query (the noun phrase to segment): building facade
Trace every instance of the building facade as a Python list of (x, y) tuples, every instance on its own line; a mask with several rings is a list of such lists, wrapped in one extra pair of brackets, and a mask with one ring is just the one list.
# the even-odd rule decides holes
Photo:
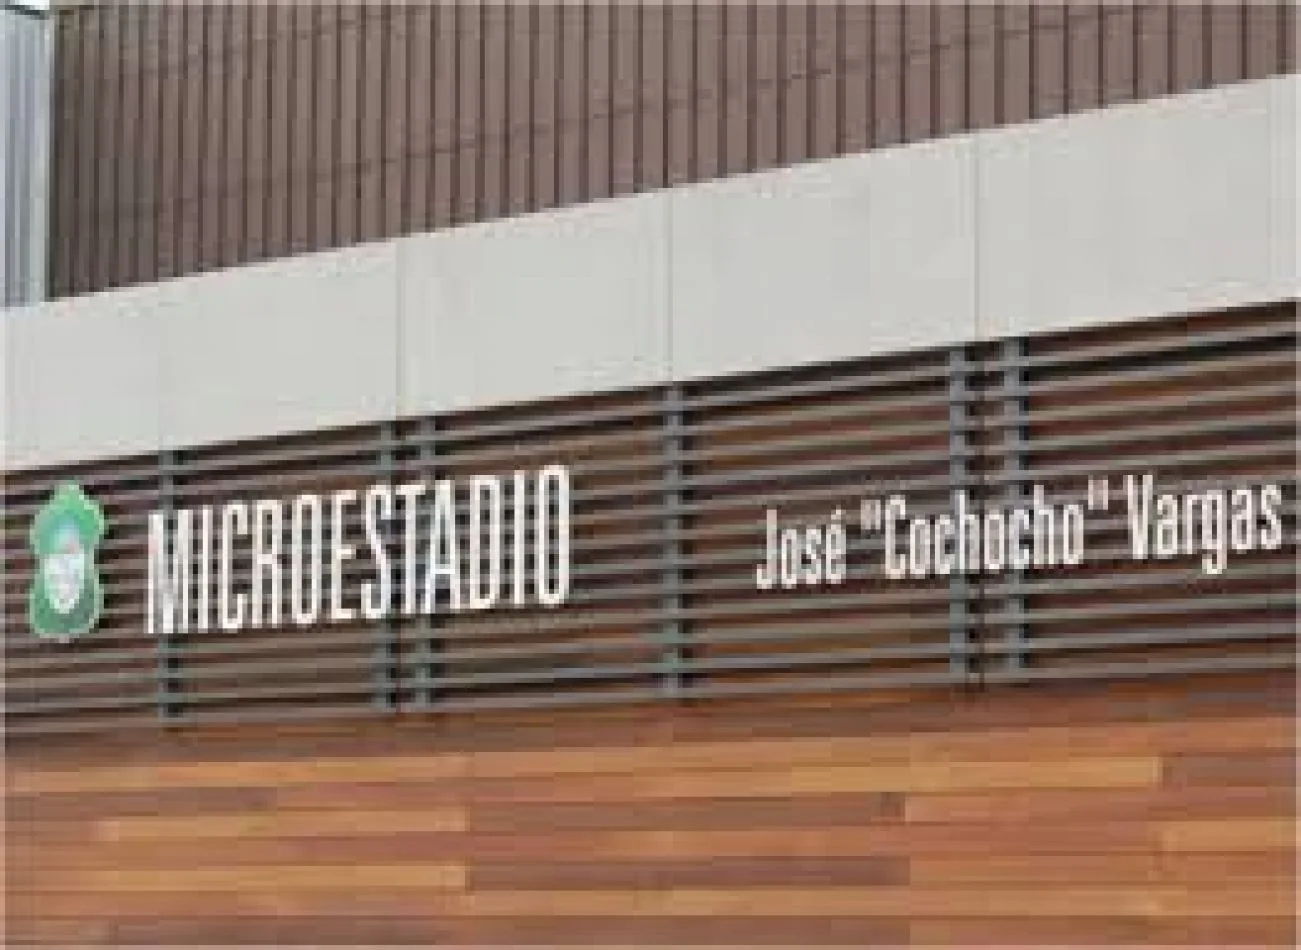
[(6, 309), (4, 522), (9, 940), (34, 943), (1295, 944), (1296, 69), (1294, 8), (1284, 4), (165, 4), (73, 4), (55, 11), (48, 302)]

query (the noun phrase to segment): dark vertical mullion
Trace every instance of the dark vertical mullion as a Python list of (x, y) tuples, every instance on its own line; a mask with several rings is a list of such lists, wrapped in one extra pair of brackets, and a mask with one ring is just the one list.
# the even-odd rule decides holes
[[(289, 37), (286, 68), (285, 94), (286, 98), (286, 113), (284, 120), (286, 131), (286, 180), (284, 202), (284, 217), (286, 233), (286, 251), (293, 252), (300, 249), (295, 246), (294, 235), (294, 195), (297, 176), (295, 165), (295, 128), (297, 105), (297, 75), (298, 71), (297, 50), (300, 24), (299, 20), (300, 4), (292, 4), (289, 13)], [(310, 188), (307, 200), (311, 201)]]
[(971, 7), (970, 0), (963, 0), (963, 26), (962, 30), (963, 40), (963, 93), (961, 131), (970, 131), (972, 127), (974, 89), (975, 85), (973, 73), (973, 39), (971, 29)]
[[(940, 51), (938, 21), (938, 4), (932, 3), (928, 6), (929, 32), (927, 51), (930, 79), (927, 131), (928, 136), (935, 136), (939, 134), (940, 98), (941, 83), (940, 72), (941, 51)], [(964, 79), (964, 88), (970, 84)]]
[(275, 185), (274, 161), (275, 119), (275, 81), (274, 32), (276, 25), (273, 5), (266, 5), (266, 35), (264, 39), (267, 69), (265, 74), (264, 153), (262, 219), (260, 259), (268, 258), (271, 252), (272, 202), (272, 192)]
[[(98, 187), (95, 160), (99, 152), (99, 140), (98, 118), (101, 111), (102, 84), (96, 81), (88, 84), (91, 88), (83, 102), (84, 110), (81, 118), (85, 134), (82, 146), (82, 159), (84, 171), (78, 175), (83, 192), (78, 209), (78, 229), (85, 231), (84, 252), (79, 270), (81, 281), (78, 290), (83, 293), (93, 290), (98, 238), (95, 213), (98, 203)], [(102, 59), (101, 31), (104, 12), (103, 8), (86, 8), (87, 15), (82, 25), (82, 51), (78, 76), (92, 75), (89, 66), (91, 58), (95, 58), (97, 69)]]
[(113, 192), (110, 204), (112, 216), (111, 228), (107, 251), (108, 262), (107, 275), (109, 285), (120, 284), (120, 253), (123, 215), (131, 213), (129, 208), (123, 201), (126, 183), (120, 180), (125, 163), (123, 151), (127, 147), (125, 123), (123, 116), (126, 97), (126, 40), (129, 23), (128, 8), (124, 8), (118, 15), (116, 32), (117, 42), (113, 98), (115, 102), (115, 138), (110, 150), (110, 171), (109, 178)]
[(591, 120), (589, 102), (587, 93), (590, 85), (591, 29), (589, 0), (582, 0), (580, 7), (581, 14), (580, 18), (579, 45), (581, 52), (579, 56), (579, 100), (582, 104), (579, 120), (579, 192), (581, 200), (590, 201), (596, 198), (591, 185), (590, 148)]
[[(441, 38), (440, 7), (430, 5), (428, 9), (428, 43), (429, 61), (428, 74), (431, 87), (428, 98), (430, 104), (429, 129), (429, 150), (430, 160), (427, 166), (422, 226), (426, 230), (432, 230), (436, 217), (435, 197), (438, 180), (437, 171), (440, 161), (438, 137), (439, 97), (435, 88), (438, 63), (438, 44)], [(456, 161), (455, 135), (448, 158), (449, 166)], [(449, 217), (454, 210), (449, 205)], [(455, 102), (452, 109), (455, 113)]]
[(478, 6), (479, 16), (477, 113), (474, 117), (474, 148), (475, 162), (473, 204), (473, 220), (482, 221), (487, 215), (486, 206), (487, 140), (490, 133), (486, 121), (488, 106), (488, 53), (489, 49), (488, 36), (490, 25), (488, 17), (489, 3), (480, 2)]
[(511, 184), (512, 154), (513, 137), (512, 132), (513, 114), (512, 59), (515, 24), (514, 20), (515, 6), (507, 3), (503, 9), (502, 26), (503, 35), (502, 44), (502, 126), (499, 156), (500, 188), (499, 202), (501, 214), (510, 214), (514, 207)]
[(451, 44), (453, 61), (451, 65), (452, 87), (452, 110), (450, 172), (448, 180), (449, 193), (448, 200), (448, 224), (453, 225), (459, 223), (461, 171), (461, 76), (462, 11), (463, 0), (451, 0), (453, 18)]
[(319, 241), (318, 221), (319, 191), (318, 166), (315, 154), (318, 141), (320, 119), (318, 106), (320, 78), (320, 66), (318, 48), (320, 26), (318, 5), (309, 3), (305, 34), (309, 39), (310, 60), (307, 68), (310, 79), (309, 85), (307, 127), (306, 138), (309, 146), (304, 167), (304, 185), (308, 190), (305, 206), (305, 219), (304, 226), (308, 251), (316, 249)]
[(241, 135), (241, 158), (242, 188), (236, 185), (237, 192), (242, 192), (239, 202), (239, 229), (235, 239), (239, 249), (235, 255), (235, 261), (247, 261), (250, 255), (250, 233), (251, 217), (247, 195), (252, 188), (252, 137), (249, 133), (253, 106), (254, 4), (250, 2), (245, 7), (244, 26), (244, 54), (245, 60), (240, 121), (243, 127)]
[(1166, 84), (1164, 92), (1169, 93), (1175, 91), (1177, 82), (1178, 17), (1177, 12), (1178, 7), (1173, 5), (1168, 0), (1165, 6), (1166, 20)]
[(1035, 4), (1031, 3), (1028, 11), (1029, 25), (1028, 23), (1029, 34), (1028, 55), (1029, 59), (1028, 74), (1028, 106), (1029, 118), (1033, 120), (1039, 117), (1037, 72), (1038, 68), (1038, 50), (1039, 38), (1037, 8)]
[(908, 69), (908, 9), (905, 3), (900, 9), (897, 41), (898, 45), (897, 54), (899, 86), (898, 93), (898, 141), (902, 143), (907, 141)]
[(727, 62), (730, 47), (729, 38), (729, 19), (730, 3), (722, 3), (720, 9), (720, 14), (717, 66), (718, 70), (718, 93), (717, 124), (718, 152), (717, 163), (719, 176), (726, 174), (729, 168), (730, 153), (727, 120), (729, 109), (729, 96)]
[(1249, 14), (1250, 4), (1245, 0), (1238, 0), (1238, 21), (1240, 36), (1239, 65), (1238, 76), (1246, 76), (1249, 70), (1250, 54), (1250, 18)]
[[(413, 105), (413, 78), (416, 74), (413, 66), (416, 50), (415, 37), (416, 5), (406, 4), (402, 7), (404, 23), (405, 70), (402, 87), (403, 138), (399, 143), (399, 228), (404, 235), (415, 231), (412, 221), (412, 183), (414, 110)], [(430, 152), (430, 169), (437, 163), (437, 149), (431, 145)], [(428, 100), (431, 111), (434, 105), (434, 97), (430, 96)], [(431, 115), (431, 143), (434, 138)]]
[(876, 4), (871, 4), (865, 18), (867, 34), (864, 44), (867, 59), (864, 65), (864, 82), (866, 86), (864, 103), (867, 114), (865, 118), (866, 127), (865, 146), (869, 150), (875, 147), (878, 141), (878, 114), (877, 103), (879, 68), (877, 46), (878, 9)]
[(49, 290), (59, 298), (73, 293), (77, 271), (77, 243), (73, 237), (77, 230), (77, 157), (78, 152), (77, 119), (79, 108), (77, 83), (73, 82), (73, 71), (62, 66), (60, 59), (73, 59), (74, 40), (79, 43), (79, 32), (74, 22), (77, 11), (55, 9), (55, 86), (51, 119), (53, 126), (53, 153), (57, 187), (53, 191), (53, 220), (51, 254), (46, 265)]
[[(89, 271), (93, 234), (83, 213), (88, 196), (93, 199), (93, 191), (87, 187), (85, 169), (93, 157), (94, 143), (86, 128), (87, 116), (93, 113), (94, 84), (76, 83), (80, 89), (73, 117), (76, 133), (76, 159), (73, 169), (73, 232), (76, 236), (74, 246), (72, 276), (72, 290), (74, 294), (88, 290), (84, 275)], [(101, 12), (89, 6), (75, 9), (77, 37), (77, 65), (73, 75), (78, 78), (87, 75), (89, 22), (92, 15)]]
[(181, 266), (183, 249), (181, 221), (184, 215), (185, 184), (187, 167), (185, 151), (187, 106), (188, 70), (188, 50), (190, 19), (190, 11), (179, 8), (179, 52), (175, 76), (177, 87), (177, 110), (176, 121), (174, 194), (172, 198), (171, 233), (172, 275), (177, 276), (183, 272)]
[(864, 18), (866, 33), (863, 44), (867, 58), (863, 65), (864, 100), (866, 131), (864, 146), (870, 149), (877, 145), (877, 80), (880, 74), (877, 68), (877, 4), (871, 4)]
[(661, 86), (660, 93), (661, 121), (660, 166), (661, 174), (660, 185), (665, 188), (670, 184), (671, 144), (672, 133), (671, 118), (672, 113), (670, 76), (672, 65), (671, 38), (673, 19), (669, 6), (664, 6), (661, 13)]
[(995, 126), (1002, 126), (1006, 120), (1006, 98), (1004, 90), (1005, 72), (1005, 56), (1007, 43), (1004, 7), (1000, 4), (994, 4), (994, 50), (993, 75), (994, 90), (993, 105)]
[(1071, 15), (1071, 9), (1068, 5), (1063, 7), (1061, 35), (1062, 55), (1062, 76), (1063, 84), (1062, 97), (1063, 111), (1069, 113), (1077, 107), (1075, 99), (1075, 88), (1076, 84), (1073, 80), (1071, 32), (1073, 28), (1073, 21)]
[(357, 46), (356, 95), (356, 107), (354, 119), (354, 177), (352, 226), (353, 232), (347, 241), (350, 245), (363, 239), (363, 225), (365, 210), (363, 183), (365, 176), (365, 123), (367, 100), (367, 86), (371, 80), (368, 67), (369, 32), (372, 28), (372, 18), (368, 15), (369, 5), (363, 4), (357, 8), (357, 25), (354, 35)]
[(747, 71), (746, 116), (746, 143), (745, 170), (750, 171), (756, 168), (757, 142), (757, 115), (758, 99), (757, 54), (758, 8), (759, 0), (750, 0), (747, 6)]
[(817, 47), (817, 41), (820, 36), (817, 17), (817, 0), (806, 0), (806, 39), (804, 68), (805, 74), (805, 159), (825, 158), (825, 155), (818, 154), (817, 130), (818, 108), (817, 90), (819, 85)]
[(1141, 86), (1140, 77), (1142, 17), (1142, 11), (1135, 5), (1132, 9), (1131, 28), (1132, 58), (1131, 81), (1131, 100), (1137, 100)]
[(554, 13), (555, 33), (553, 45), (554, 64), (552, 97), (552, 138), (551, 161), (552, 184), (551, 207), (560, 206), (562, 189), (562, 156), (564, 133), (564, 105), (565, 21), (563, 5), (557, 5)]
[(208, 153), (209, 133), (208, 128), (210, 120), (208, 102), (210, 91), (209, 74), (211, 62), (211, 53), (209, 39), (209, 17), (214, 14), (210, 7), (204, 5), (197, 8), (200, 26), (198, 67), (200, 71), (197, 116), (198, 125), (197, 136), (197, 152), (194, 163), (197, 175), (194, 235), (195, 239), (195, 257), (192, 269), (199, 270), (205, 269), (206, 261), (204, 246), (204, 228), (207, 185), (207, 174), (210, 168)]
[(1202, 38), (1202, 83), (1208, 85), (1213, 82), (1214, 72), (1213, 66), (1214, 32), (1213, 4), (1208, 0), (1203, 0), (1201, 7), (1202, 22), (1201, 26)]
[(107, 50), (108, 42), (106, 26), (108, 10), (105, 6), (96, 9), (94, 38), (95, 62), (91, 81), (95, 88), (95, 107), (91, 115), (92, 143), (90, 151), (91, 168), (89, 178), (91, 193), (87, 225), (90, 231), (90, 257), (87, 268), (88, 290), (102, 289), (101, 277), (110, 222), (109, 206), (113, 196), (104, 194), (101, 160), (112, 148), (111, 138), (112, 130), (108, 128), (105, 119), (109, 112), (108, 101), (110, 93), (107, 82)]
[[(132, 213), (136, 216), (128, 272), (132, 283), (147, 280), (147, 265), (144, 256), (145, 206), (142, 200), (151, 166), (142, 150), (137, 149), (133, 170), (135, 203)], [(144, 113), (147, 107), (146, 97), (147, 79), (146, 63), (152, 51), (147, 49), (149, 5), (142, 3), (138, 7), (136, 60), (135, 67), (137, 78), (137, 136), (143, 142)]]
[(99, 193), (95, 210), (98, 260), (92, 274), (94, 289), (103, 289), (112, 283), (115, 243), (113, 238), (116, 227), (119, 193), (114, 173), (121, 144), (120, 132), (121, 100), (116, 87), (116, 64), (111, 61), (121, 51), (113, 47), (121, 41), (121, 22), (115, 11), (112, 32), (116, 37), (115, 41), (107, 28), (101, 28), (98, 45), (100, 50), (96, 81), (100, 84), (103, 102), (98, 110), (99, 120), (104, 126), (99, 149), (99, 162), (96, 168), (96, 188)]
[(388, 226), (389, 171), (388, 167), (389, 109), (390, 105), (388, 91), (391, 78), (392, 64), (390, 33), (392, 26), (392, 6), (384, 5), (379, 10), (380, 50), (378, 104), (379, 113), (378, 124), (379, 141), (378, 145), (377, 196), (378, 206), (376, 210), (379, 238), (393, 235)]
[[(63, 70), (58, 68), (58, 52), (63, 49), (64, 15), (56, 12), (51, 19), (52, 42), (55, 52), (54, 66), (51, 70), (51, 141), (52, 153), (50, 187), (50, 203), (51, 211), (48, 246), (49, 250), (45, 262), (45, 284), (49, 297), (54, 298), (64, 295), (59, 266), (63, 251), (58, 238), (66, 212), (65, 186), (60, 156), (66, 154), (64, 110), (67, 106), (67, 93)], [(3, 298), (0, 303), (7, 303)]]
[(1107, 100), (1106, 92), (1107, 88), (1105, 69), (1106, 56), (1105, 56), (1107, 28), (1107, 18), (1105, 4), (1105, 0), (1098, 0), (1097, 7), (1096, 68), (1096, 88), (1095, 106), (1100, 107), (1106, 104)]
[[(537, 126), (536, 92), (538, 84), (535, 80), (537, 72), (539, 38), (538, 3), (531, 1), (528, 5), (529, 14), (528, 33), (528, 64), (529, 78), (527, 100), (527, 121), (528, 125), (526, 167), (526, 186), (525, 207), (532, 212), (538, 210), (537, 180), (538, 151), (535, 146), (536, 140), (541, 133)], [(611, 181), (613, 181), (613, 149), (615, 140), (613, 118), (613, 81), (610, 86), (611, 132)]]
[(329, 110), (332, 134), (328, 181), (326, 185), (331, 213), (330, 246), (337, 247), (341, 241), (341, 203), (344, 199), (341, 183), (343, 140), (343, 118), (338, 108), (342, 96), (344, 51), (344, 24), (342, 16), (343, 7), (337, 5), (334, 10), (333, 24), (335, 45), (333, 102), (336, 107)]
[(788, 159), (787, 138), (788, 115), (786, 105), (786, 98), (790, 78), (787, 74), (787, 65), (788, 49), (787, 42), (788, 24), (787, 17), (789, 0), (776, 4), (776, 73), (773, 78), (775, 115), (774, 120), (776, 136), (775, 158), (778, 166), (786, 165)]
[(689, 82), (688, 127), (687, 176), (690, 181), (699, 181), (704, 177), (700, 165), (700, 132), (701, 102), (699, 68), (700, 44), (700, 0), (694, 0), (691, 4), (691, 33)]
[(227, 215), (225, 205), (227, 195), (235, 192), (229, 188), (227, 178), (230, 169), (228, 145), (230, 121), (233, 111), (229, 77), (233, 74), (236, 45), (234, 41), (234, 4), (226, 4), (224, 8), (223, 41), (221, 58), (222, 94), (222, 111), (219, 117), (222, 132), (217, 143), (219, 171), (217, 176), (215, 242), (215, 261), (218, 266), (226, 264), (226, 231)]
[(620, 20), (618, 16), (618, 0), (609, 0), (607, 48), (607, 111), (608, 115), (607, 174), (609, 197), (616, 195), (616, 179), (618, 134), (617, 95), (618, 32)]
[(1276, 59), (1274, 71), (1280, 71), (1286, 68), (1288, 61), (1288, 41), (1289, 27), (1287, 12), (1294, 0), (1283, 0), (1274, 4), (1277, 42)]
[(1278, 7), (1279, 29), (1279, 57), (1278, 72), (1282, 72), (1293, 67), (1292, 63), (1294, 52), (1292, 48), (1296, 40), (1296, 5), (1290, 0), (1285, 0)]
[(154, 189), (154, 224), (153, 259), (148, 262), (146, 279), (155, 280), (160, 276), (160, 264), (164, 240), (163, 221), (167, 198), (163, 191), (163, 185), (166, 181), (165, 166), (167, 162), (166, 140), (167, 136), (165, 87), (168, 73), (167, 54), (169, 46), (170, 26), (167, 17), (162, 12), (169, 9), (160, 6), (158, 24), (159, 49), (157, 53), (156, 93), (156, 103)]
[[(834, 80), (834, 151), (836, 155), (844, 154), (846, 147), (845, 112), (847, 73), (849, 67), (847, 60), (845, 9), (847, 0), (836, 0), (835, 13), (836, 52), (834, 58), (835, 75)], [(870, 70), (872, 57), (869, 52), (868, 62), (865, 66), (865, 75)]]
[(230, 120), (235, 110), (232, 104), (230, 76), (233, 72), (236, 47), (234, 40), (234, 4), (226, 4), (224, 9), (223, 42), (221, 59), (222, 93), (222, 112), (219, 118), (222, 132), (217, 145), (219, 171), (217, 177), (215, 243), (215, 261), (218, 266), (226, 264), (226, 233), (227, 215), (225, 205), (227, 195), (236, 193), (234, 189), (230, 189), (227, 178), (230, 166), (228, 148)]

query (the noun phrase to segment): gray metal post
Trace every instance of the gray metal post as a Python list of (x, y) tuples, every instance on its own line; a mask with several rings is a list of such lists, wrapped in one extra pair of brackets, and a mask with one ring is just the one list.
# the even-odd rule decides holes
[[(387, 615), (376, 626), (375, 668), (376, 690), (374, 696), (375, 705), (382, 711), (392, 712), (397, 710), (399, 703), (399, 646), (396, 620), (392, 615), (392, 601), (389, 602)], [(394, 482), (395, 462), (395, 443), (396, 435), (394, 422), (387, 421), (380, 426), (379, 437), (381, 442), (378, 461), (381, 478), (390, 486)], [(384, 548), (388, 553), (392, 565), (395, 543), (393, 517), (380, 522), (380, 535)]]
[(686, 658), (685, 631), (681, 613), (683, 606), (683, 541), (684, 471), (683, 396), (681, 386), (671, 385), (664, 390), (663, 424), (664, 428), (663, 448), (665, 471), (665, 498), (662, 582), (663, 586), (662, 615), (660, 634), (662, 642), (661, 660), (663, 667), (662, 685), (665, 695), (671, 698), (680, 694), (684, 683), (684, 662)]
[[(1002, 347), (1005, 427), (1004, 432), (1004, 471), (1007, 476), (1006, 489), (1006, 502), (1010, 507), (1022, 504), (1027, 496), (1023, 479), (1026, 448), (1025, 340), (1017, 338), (1005, 340)], [(1024, 620), (1025, 598), (1019, 589), (1024, 580), (1024, 571), (1013, 569), (1007, 577), (1013, 589), (1006, 599), (1005, 610), (1009, 619), (1005, 632), (1005, 643), (1009, 647), (1004, 658), (1006, 668), (1013, 670), (1025, 667), (1026, 655), (1024, 649), (1017, 649), (1025, 643), (1026, 629)]]
[[(432, 682), (439, 669), (435, 661), (441, 647), (436, 637), (436, 618), (431, 615), (420, 614), (416, 623), (417, 641), (415, 647), (417, 689), (413, 697), (417, 708), (428, 708), (434, 703), (436, 696)], [(427, 417), (418, 424), (417, 435), (419, 442), (417, 476), (427, 482), (437, 476), (437, 449), (438, 427), (436, 418)]]
[[(155, 624), (156, 680), (155, 701), (158, 718), (165, 722), (175, 721), (182, 716), (181, 697), (183, 683), (180, 674), (182, 644), (174, 632), (165, 632), (160, 624)], [(159, 482), (159, 507), (166, 519), (171, 520), (175, 510), (175, 496), (176, 460), (174, 451), (164, 450), (158, 454)], [(192, 578), (186, 577), (180, 580), (187, 585), (191, 583)], [(147, 609), (153, 610), (156, 605), (150, 604)]]
[[(970, 475), (968, 463), (969, 377), (970, 368), (965, 347), (954, 347), (948, 353), (949, 463), (950, 492), (966, 488)], [(949, 615), (948, 628), (950, 649), (949, 668), (955, 677), (964, 679), (970, 674), (972, 664), (969, 650), (972, 634), (972, 624), (969, 612), (970, 585), (964, 572), (957, 570), (949, 581)], [(974, 499), (978, 505), (984, 499)]]

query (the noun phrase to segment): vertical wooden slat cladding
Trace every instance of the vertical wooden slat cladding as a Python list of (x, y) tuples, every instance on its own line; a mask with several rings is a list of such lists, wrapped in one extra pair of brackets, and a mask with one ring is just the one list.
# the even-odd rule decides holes
[[(594, 196), (591, 180), (591, 155), (588, 149), (588, 130), (591, 120), (587, 99), (590, 68), (590, 12), (586, 3), (558, 5), (556, 13), (557, 20), (555, 96), (553, 125), (556, 172), (554, 183), (556, 203), (564, 205), (572, 204)], [(491, 167), (484, 170), (491, 175), (496, 169)]]
[[(340, 5), (225, 4), (68, 6), (58, 12), (54, 200), (60, 235), (51, 259), (54, 292), (79, 293), (213, 267), (590, 200), (1295, 70), (1295, 5), (1286, 2), (1006, 3), (809, 2), (639, 5), (606, 2), (485, 4), (467, 2), (426, 5)], [(157, 150), (149, 150), (150, 96), (164, 96)], [(120, 267), (123, 242), (138, 245), (138, 266)], [(127, 135), (143, 93), (142, 137)], [(163, 24), (136, 42), (128, 37), (153, 20)], [(117, 169), (132, 169), (141, 181), (129, 187)]]
[(1277, 672), (1230, 676), (1211, 692), (1189, 680), (999, 688), (976, 696), (918, 691), (816, 700), (768, 699), (618, 710), (464, 715), (453, 720), (246, 727), (8, 742), (6, 792), (6, 942), (93, 945), (518, 944), (809, 945), (1295, 945), (1295, 780), (1290, 767), (1296, 704), (1290, 675)]

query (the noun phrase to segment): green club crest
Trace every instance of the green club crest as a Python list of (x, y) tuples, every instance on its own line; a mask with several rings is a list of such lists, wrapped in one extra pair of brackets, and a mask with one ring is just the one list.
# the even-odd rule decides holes
[(105, 531), (105, 519), (101, 510), (76, 484), (67, 483), (59, 486), (34, 518), (29, 536), (29, 543), (36, 560), (36, 569), (29, 594), (28, 612), (31, 629), (39, 637), (65, 642), (91, 630), (98, 621), (102, 609), (103, 595), (95, 559), (95, 550)]

